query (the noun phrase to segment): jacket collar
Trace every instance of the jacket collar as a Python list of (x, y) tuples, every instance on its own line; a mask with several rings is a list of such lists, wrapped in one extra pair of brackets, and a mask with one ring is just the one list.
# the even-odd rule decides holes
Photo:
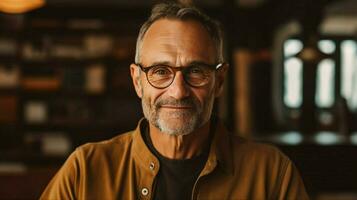
[(136, 129), (133, 132), (133, 141), (132, 148), (134, 159), (139, 164), (143, 166), (141, 167), (148, 168), (152, 163), (156, 166), (159, 166), (159, 162), (157, 158), (155, 156), (149, 149), (144, 140), (141, 132), (142, 128), (146, 128), (144, 126), (146, 123), (146, 119), (142, 118), (139, 122)]
[(228, 131), (221, 121), (217, 119), (211, 122), (216, 124), (213, 126), (214, 130), (214, 135), (213, 140), (211, 144), (210, 151), (208, 159), (208, 161), (212, 161), (216, 160), (217, 164), (217, 166), (223, 169), (226, 173), (231, 174), (233, 173), (233, 152), (230, 133)]
[[(211, 123), (215, 123), (211, 127), (214, 132), (213, 140), (211, 144), (207, 161), (203, 171), (210, 172), (217, 166), (223, 169), (223, 171), (229, 174), (233, 174), (233, 157), (232, 153), (233, 151), (232, 146), (230, 140), (230, 136), (227, 130), (221, 121), (213, 119), (215, 120), (211, 120)], [(137, 128), (133, 131), (133, 140), (132, 149), (134, 154), (134, 158), (138, 163), (144, 167), (146, 167), (153, 163), (157, 166), (159, 166), (159, 161), (149, 149), (142, 137), (141, 131), (146, 122), (144, 118), (139, 121)]]

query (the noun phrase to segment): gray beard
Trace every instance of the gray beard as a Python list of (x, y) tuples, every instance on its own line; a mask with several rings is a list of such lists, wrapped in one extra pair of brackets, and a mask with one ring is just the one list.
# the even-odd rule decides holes
[(170, 127), (170, 123), (166, 122), (164, 118), (157, 118), (154, 123), (154, 124), (160, 131), (174, 136), (187, 135), (191, 133), (195, 130), (201, 126), (201, 119), (200, 121), (197, 113), (176, 113), (172, 115), (169, 117), (176, 118), (181, 118), (187, 120), (184, 125), (185, 126), (177, 127)]
[[(204, 124), (202, 117), (203, 108), (200, 108), (199, 104), (195, 102), (192, 98), (188, 98), (183, 100), (158, 100), (154, 105), (150, 105), (143, 97), (142, 100), (142, 104), (143, 112), (145, 117), (148, 121), (162, 132), (174, 136), (178, 136), (187, 135), (191, 133), (195, 130), (200, 127)], [(177, 105), (186, 106), (192, 106), (194, 109), (186, 111), (179, 111), (167, 113), (162, 113), (161, 109), (161, 105), (166, 105), (164, 104), (174, 105), (179, 106)], [(182, 126), (175, 127), (173, 123), (168, 121), (175, 118), (180, 119), (184, 122)], [(161, 115), (169, 115), (167, 116), (160, 116)]]

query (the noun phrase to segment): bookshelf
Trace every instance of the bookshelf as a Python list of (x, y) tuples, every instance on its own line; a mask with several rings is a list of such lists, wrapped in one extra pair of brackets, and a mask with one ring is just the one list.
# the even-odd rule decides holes
[(30, 13), (20, 18), (22, 26), (14, 30), (10, 27), (1, 27), (0, 40), (0, 137), (4, 138), (0, 141), (0, 162), (19, 162), (27, 166), (37, 165), (42, 166), (62, 163), (68, 155), (75, 147), (86, 142), (96, 141), (110, 138), (120, 133), (133, 129), (141, 115), (140, 101), (136, 96), (130, 77), (129, 66), (134, 59), (136, 36), (139, 26), (136, 19), (129, 18), (126, 23), (118, 23), (115, 18), (108, 18), (107, 14), (100, 17), (85, 14), (78, 16), (76, 12), (70, 12), (64, 17), (46, 10)]

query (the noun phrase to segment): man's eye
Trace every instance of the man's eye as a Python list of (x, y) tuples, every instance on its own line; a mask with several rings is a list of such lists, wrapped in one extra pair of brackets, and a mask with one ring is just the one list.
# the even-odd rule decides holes
[(171, 73), (171, 72), (168, 68), (164, 67), (160, 67), (153, 69), (153, 74), (156, 75), (162, 75), (160, 76), (166, 75), (170, 75)]
[(193, 66), (195, 67), (190, 67), (188, 71), (190, 74), (205, 74), (205, 70), (201, 67), (197, 67)]

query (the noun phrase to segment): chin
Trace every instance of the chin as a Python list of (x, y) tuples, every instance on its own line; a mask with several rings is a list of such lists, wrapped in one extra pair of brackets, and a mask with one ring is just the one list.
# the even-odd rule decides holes
[(163, 113), (160, 113), (159, 118), (158, 116), (158, 121), (162, 122), (162, 123), (166, 124), (171, 127), (179, 127), (184, 126), (188, 124), (195, 124), (198, 122), (198, 118), (199, 118), (196, 113), (190, 112), (167, 112)]
[(186, 127), (168, 127), (160, 126), (159, 128), (161, 132), (172, 136), (179, 136), (188, 135), (194, 131), (194, 129)]
[[(199, 128), (197, 117), (180, 116), (173, 116), (171, 117), (158, 119), (156, 124), (160, 131), (168, 134), (177, 136), (182, 135), (187, 135), (194, 131), (198, 126)], [(160, 120), (162, 119), (167, 119), (165, 120)]]

